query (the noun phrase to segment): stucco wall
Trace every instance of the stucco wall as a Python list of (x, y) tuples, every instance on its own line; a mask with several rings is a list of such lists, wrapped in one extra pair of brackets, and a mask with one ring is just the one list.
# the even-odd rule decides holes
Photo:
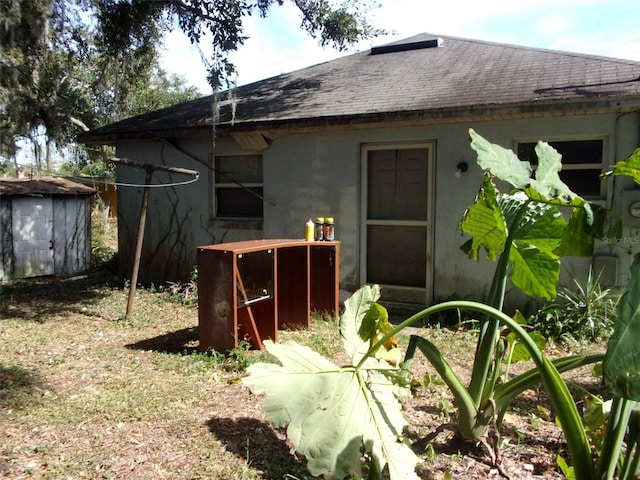
[[(291, 134), (274, 139), (263, 153), (264, 190), (264, 224), (211, 220), (211, 176), (209, 168), (212, 150), (212, 139), (180, 139), (179, 146), (189, 157), (163, 142), (119, 145), (117, 155), (139, 162), (160, 163), (201, 171), (200, 180), (190, 185), (151, 189), (146, 234), (140, 273), (140, 281), (160, 283), (185, 278), (195, 263), (196, 246), (229, 241), (262, 238), (303, 238), (304, 224), (309, 217), (331, 215), (335, 217), (337, 239), (341, 241), (341, 285), (345, 295), (359, 286), (361, 150), (363, 145), (373, 143), (429, 141), (435, 145), (435, 170), (433, 299), (438, 300), (455, 294), (461, 297), (482, 298), (495, 265), (485, 260), (473, 263), (458, 248), (465, 240), (457, 227), (465, 209), (473, 200), (482, 180), (481, 172), (475, 161), (475, 154), (469, 145), (467, 132), (470, 127), (492, 142), (511, 148), (516, 140), (533, 141), (538, 139), (604, 137), (607, 160), (611, 164), (628, 156), (638, 144), (638, 119), (636, 113), (622, 116), (563, 117), (390, 128), (345, 129), (337, 131)], [(120, 250), (123, 269), (130, 272), (132, 248), (136, 237), (142, 193), (141, 187), (119, 187)], [(624, 280), (631, 255), (640, 245), (616, 245), (601, 241), (599, 252), (617, 255), (620, 261), (620, 279)], [(142, 170), (118, 167), (118, 182), (143, 184), (145, 174)], [(563, 282), (589, 268), (589, 259), (565, 263)], [(612, 194), (631, 186), (626, 179), (609, 180), (607, 207), (620, 196)], [(241, 153), (240, 148), (231, 138), (217, 138), (216, 153)], [(165, 183), (184, 179), (157, 173), (153, 183)], [(468, 161), (470, 169), (458, 178), (454, 174), (459, 161)]]

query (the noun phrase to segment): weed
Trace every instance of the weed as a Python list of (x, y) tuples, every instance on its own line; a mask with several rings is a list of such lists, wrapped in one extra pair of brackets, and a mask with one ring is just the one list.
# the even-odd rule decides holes
[(613, 330), (616, 314), (617, 297), (611, 294), (610, 289), (603, 288), (600, 283), (600, 274), (594, 276), (590, 268), (584, 285), (574, 278), (575, 289), (563, 288), (559, 290), (558, 296), (561, 301), (550, 304), (541, 309), (528, 320), (529, 325), (536, 331), (545, 336), (548, 340), (564, 342), (582, 342), (603, 340), (608, 338)]
[(225, 371), (229, 372), (240, 373), (245, 372), (246, 370), (253, 361), (249, 353), (251, 346), (250, 342), (243, 340), (238, 343), (238, 346), (229, 351), (227, 356), (222, 365)]
[(100, 202), (96, 202), (91, 213), (91, 239), (92, 243), (91, 254), (91, 266), (96, 267), (106, 265), (112, 263), (115, 259), (118, 249), (118, 243), (117, 220), (108, 216), (108, 212), (105, 211)]
[(450, 422), (451, 418), (451, 412), (453, 408), (451, 403), (449, 399), (445, 397), (443, 397), (438, 400), (438, 407), (440, 411), (441, 416), (444, 418), (445, 422)]
[(425, 456), (426, 460), (430, 462), (434, 462), (436, 459), (437, 454), (433, 445), (433, 443), (428, 443), (425, 449)]
[(338, 355), (343, 351), (339, 333), (339, 328), (337, 320), (330, 315), (326, 315), (314, 313), (311, 320), (311, 324), (309, 329), (296, 329), (281, 331), (281, 335), (284, 340), (290, 340), (307, 345), (320, 354), (330, 357)]
[(541, 429), (542, 425), (542, 422), (540, 418), (536, 414), (532, 413), (530, 415), (530, 425), (532, 429), (537, 431)]
[(168, 282), (166, 287), (163, 290), (167, 299), (174, 302), (187, 306), (197, 306), (198, 298), (198, 269), (196, 264), (192, 269), (189, 282), (184, 283), (180, 282), (175, 283), (173, 282)]

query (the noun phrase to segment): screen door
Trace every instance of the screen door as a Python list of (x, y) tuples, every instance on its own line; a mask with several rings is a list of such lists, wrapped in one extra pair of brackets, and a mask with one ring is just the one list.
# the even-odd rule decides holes
[(365, 147), (363, 157), (363, 221), (361, 253), (361, 273), (366, 283), (382, 285), (382, 300), (423, 304), (431, 301), (431, 224), (433, 195), (431, 167), (432, 148), (430, 143), (399, 147)]

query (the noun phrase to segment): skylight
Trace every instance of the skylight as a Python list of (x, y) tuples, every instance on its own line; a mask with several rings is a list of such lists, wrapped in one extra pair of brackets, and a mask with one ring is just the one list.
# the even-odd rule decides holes
[(403, 43), (396, 43), (373, 47), (371, 49), (371, 55), (397, 52), (421, 49), (441, 47), (443, 44), (442, 38), (435, 38), (426, 40)]

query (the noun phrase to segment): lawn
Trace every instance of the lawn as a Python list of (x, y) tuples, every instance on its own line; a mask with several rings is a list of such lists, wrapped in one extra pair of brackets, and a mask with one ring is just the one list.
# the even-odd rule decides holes
[[(169, 291), (138, 289), (133, 314), (124, 319), (128, 292), (121, 281), (101, 271), (82, 278), (63, 280), (37, 280), (1, 286), (0, 304), (0, 477), (16, 479), (309, 479), (303, 459), (290, 454), (284, 432), (275, 430), (263, 420), (262, 401), (239, 382), (247, 363), (264, 358), (264, 354), (239, 349), (233, 358), (203, 354), (197, 351), (197, 307), (180, 303)], [(480, 445), (460, 444), (446, 431), (429, 440), (427, 436), (455, 415), (451, 396), (422, 361), (415, 362), (413, 373), (422, 385), (407, 402), (405, 412), (410, 425), (407, 435), (425, 461), (418, 469), (422, 479), (500, 477)], [(516, 401), (506, 420), (501, 443), (502, 471), (512, 478), (559, 478), (554, 457), (565, 450), (561, 432), (553, 422), (553, 414), (542, 392), (532, 390)], [(442, 347), (454, 367), (462, 371), (470, 365), (476, 338), (469, 332), (430, 328), (421, 332)], [(293, 339), (335, 359), (339, 357), (340, 345), (336, 321), (317, 319), (309, 331), (282, 332), (281, 339)], [(597, 380), (584, 371), (575, 374), (578, 396), (581, 388), (597, 386)], [(557, 346), (551, 355), (572, 351), (602, 349), (602, 345), (577, 347)]]

